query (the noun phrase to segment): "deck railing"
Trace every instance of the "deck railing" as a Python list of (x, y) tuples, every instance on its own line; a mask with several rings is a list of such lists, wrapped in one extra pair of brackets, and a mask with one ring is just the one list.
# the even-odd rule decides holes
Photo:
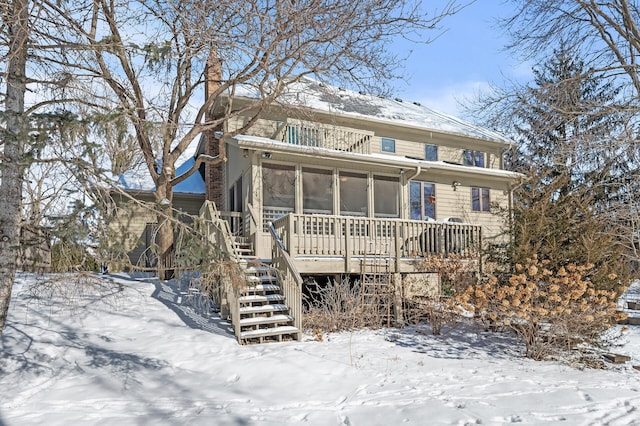
[(361, 256), (372, 253), (387, 253), (397, 259), (437, 254), (447, 255), (452, 254), (468, 257), (476, 255), (481, 242), (481, 227), (477, 225), (416, 221), (411, 220), (317, 215), (289, 214), (273, 222), (274, 228), (281, 238), (290, 256), (345, 256), (347, 261), (352, 256)]
[[(303, 280), (286, 250), (284, 245), (274, 226), (270, 223), (269, 229), (272, 236), (272, 266), (279, 272), (279, 281), (282, 293), (285, 297), (285, 302), (289, 308), (289, 313), (294, 319), (294, 325), (298, 330), (302, 330), (302, 284)], [(301, 331), (296, 339), (301, 341)]]
[(220, 219), (224, 219), (228, 224), (230, 232), (234, 236), (240, 236), (244, 235), (244, 225), (246, 221), (243, 213), (239, 212), (225, 211), (219, 211), (218, 214)]
[[(235, 248), (229, 221), (225, 220), (217, 209), (214, 203), (206, 200), (200, 210), (200, 216), (204, 219), (204, 223), (206, 227), (206, 234), (209, 242), (219, 249), (217, 254), (218, 260), (230, 260), (234, 262), (239, 262), (239, 256)], [(221, 301), (220, 312), (222, 317), (229, 316), (232, 320), (235, 335), (240, 337), (239, 306), (239, 293), (240, 289), (232, 283), (230, 277), (223, 277), (219, 287), (220, 293), (217, 299)]]
[(295, 145), (315, 147), (366, 154), (371, 154), (371, 149), (370, 142), (373, 137), (373, 132), (356, 131), (344, 128), (323, 126), (311, 123), (295, 123), (287, 125), (282, 134), (281, 140), (286, 143)]

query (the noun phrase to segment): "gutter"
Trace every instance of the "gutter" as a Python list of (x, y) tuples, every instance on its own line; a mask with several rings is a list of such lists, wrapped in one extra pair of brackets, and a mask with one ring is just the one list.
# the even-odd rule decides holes
[[(238, 135), (230, 141), (237, 147), (298, 156), (315, 157), (321, 156), (325, 158), (361, 164), (374, 164), (385, 167), (408, 168), (415, 168), (416, 172), (420, 173), (427, 169), (437, 172), (459, 172), (469, 175), (473, 175), (499, 179), (516, 179), (522, 176), (521, 174), (500, 169), (494, 169), (457, 165), (446, 164), (442, 162), (435, 162), (415, 160), (410, 160), (402, 157), (388, 156), (383, 156), (379, 154), (364, 154), (341, 151), (336, 151), (315, 147), (308, 147), (286, 144), (279, 141), (261, 137)], [(418, 176), (414, 175), (412, 179)]]

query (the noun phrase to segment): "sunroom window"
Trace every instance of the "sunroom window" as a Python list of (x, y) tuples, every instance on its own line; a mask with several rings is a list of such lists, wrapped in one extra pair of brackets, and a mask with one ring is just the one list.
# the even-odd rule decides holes
[(306, 214), (314, 214), (312, 213), (328, 214), (332, 213), (333, 201), (332, 172), (329, 170), (315, 169), (309, 168), (302, 168), (303, 212)]
[(368, 216), (367, 199), (367, 175), (347, 172), (340, 172), (340, 214), (352, 216)]
[(399, 178), (383, 176), (374, 176), (374, 213), (376, 217), (399, 217)]
[(264, 218), (265, 224), (269, 221), (276, 219), (294, 211), (295, 205), (295, 168), (290, 166), (271, 164), (263, 164), (262, 170), (263, 202)]

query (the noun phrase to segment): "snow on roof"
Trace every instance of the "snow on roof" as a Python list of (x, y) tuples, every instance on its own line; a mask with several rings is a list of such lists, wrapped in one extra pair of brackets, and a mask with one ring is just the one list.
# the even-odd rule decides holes
[[(155, 186), (149, 174), (146, 170), (130, 170), (119, 175), (118, 180), (123, 188), (133, 190), (146, 190), (151, 191), (155, 190)], [(197, 171), (183, 181), (174, 186), (173, 192), (178, 193), (205, 194), (206, 189), (204, 181), (200, 173)], [(191, 157), (175, 169), (177, 177), (187, 172), (195, 164), (195, 157)]]
[(123, 188), (129, 190), (153, 190), (155, 187), (150, 175), (144, 167), (137, 167), (137, 168), (126, 171), (118, 175), (118, 184)]
[[(419, 128), (429, 131), (439, 132), (464, 136), (509, 144), (514, 142), (499, 133), (458, 118), (421, 105), (417, 103), (360, 93), (328, 85), (304, 76), (300, 81), (291, 83), (277, 100), (281, 103), (292, 106), (299, 106), (336, 114), (340, 114), (372, 120), (388, 122), (393, 124)], [(250, 86), (243, 86), (238, 88), (236, 93), (241, 96), (255, 98), (259, 96), (259, 92)]]

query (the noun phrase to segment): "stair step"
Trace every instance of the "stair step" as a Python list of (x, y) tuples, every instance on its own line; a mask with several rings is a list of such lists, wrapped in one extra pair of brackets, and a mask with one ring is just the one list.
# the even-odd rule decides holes
[(259, 275), (270, 274), (271, 270), (272, 269), (268, 266), (247, 266), (244, 270), (245, 274), (250, 275)]
[(277, 277), (276, 277), (269, 275), (251, 275), (246, 277), (247, 281), (252, 284), (258, 285), (258, 283), (268, 283), (277, 281)]
[(293, 317), (289, 315), (280, 314), (266, 317), (258, 317), (244, 318), (240, 320), (240, 325), (243, 326), (259, 325), (264, 324), (270, 324), (283, 323), (293, 321)]
[(240, 307), (239, 312), (241, 315), (246, 314), (258, 314), (262, 313), (275, 312), (286, 311), (290, 308), (284, 304), (266, 304), (268, 305), (256, 306), (248, 306)]
[(285, 300), (284, 296), (280, 294), (269, 294), (265, 295), (248, 295), (242, 296), (238, 299), (240, 303), (267, 303), (281, 301)]
[(251, 285), (242, 290), (244, 293), (255, 292), (265, 292), (272, 291), (270, 292), (278, 291), (280, 290), (280, 286), (273, 284), (259, 284), (255, 285)]
[(293, 326), (279, 326), (281, 327), (267, 328), (263, 329), (246, 331), (239, 334), (242, 339), (253, 338), (272, 336), (276, 336), (286, 334), (291, 334), (299, 332), (298, 328)]

